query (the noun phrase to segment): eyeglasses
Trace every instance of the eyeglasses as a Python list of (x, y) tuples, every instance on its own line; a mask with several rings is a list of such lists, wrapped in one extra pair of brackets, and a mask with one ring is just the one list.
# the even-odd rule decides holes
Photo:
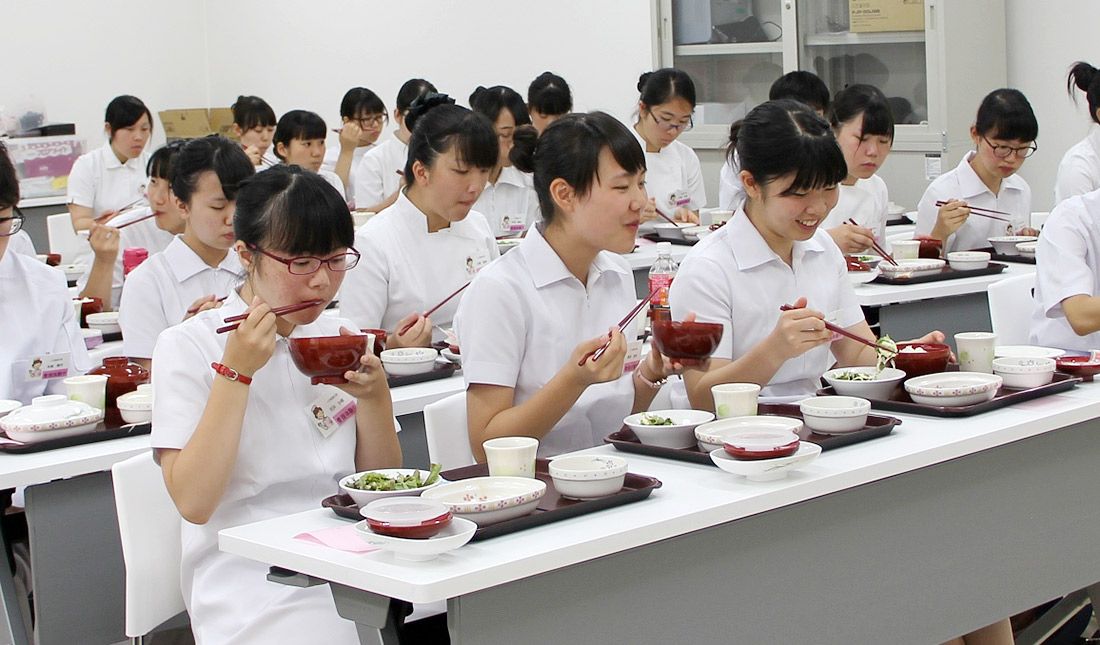
[(340, 254), (327, 258), (321, 258), (313, 256), (301, 256), (293, 258), (283, 258), (263, 250), (253, 245), (248, 245), (248, 249), (262, 254), (286, 265), (289, 272), (294, 275), (308, 275), (317, 272), (323, 264), (327, 265), (330, 271), (344, 272), (356, 266), (360, 258), (360, 253), (351, 247), (348, 252)]
[(670, 120), (659, 117), (650, 110), (649, 113), (654, 120), (658, 128), (664, 131), (673, 131), (678, 130), (682, 132), (686, 132), (692, 129), (693, 125), (693, 120), (690, 116), (688, 123), (674, 123)]
[(1000, 158), (1007, 158), (1010, 154), (1015, 153), (1018, 158), (1027, 158), (1036, 152), (1037, 146), (1033, 144), (1028, 146), (1016, 147), (1004, 145), (999, 145), (991, 143), (984, 135), (982, 138), (991, 148), (995, 157)]
[(12, 206), (13, 214), (11, 217), (0, 218), (0, 237), (7, 237), (15, 234), (21, 230), (25, 220), (25, 216), (18, 206)]
[(362, 128), (366, 128), (372, 125), (381, 126), (388, 120), (388, 115), (384, 114), (375, 114), (354, 119), (359, 125)]

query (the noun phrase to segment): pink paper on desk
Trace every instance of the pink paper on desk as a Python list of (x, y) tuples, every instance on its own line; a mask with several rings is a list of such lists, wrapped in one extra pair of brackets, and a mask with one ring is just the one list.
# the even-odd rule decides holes
[(354, 525), (334, 527), (299, 534), (294, 538), (352, 553), (367, 553), (377, 550), (377, 548), (366, 544), (358, 535)]

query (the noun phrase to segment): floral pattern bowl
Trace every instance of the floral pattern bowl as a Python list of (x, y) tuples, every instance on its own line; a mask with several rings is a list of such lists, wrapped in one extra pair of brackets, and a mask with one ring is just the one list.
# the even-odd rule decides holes
[(556, 458), (549, 462), (548, 469), (558, 493), (567, 498), (584, 500), (600, 498), (616, 493), (622, 489), (628, 466), (627, 460), (619, 456), (607, 455), (571, 455)]
[(904, 387), (914, 402), (927, 405), (954, 407), (972, 405), (992, 399), (996, 394), (1004, 381), (998, 375), (976, 372), (944, 372), (912, 378), (905, 382)]
[(104, 417), (104, 411), (82, 402), (68, 400), (64, 395), (47, 395), (33, 398), (31, 405), (18, 408), (0, 419), (0, 428), (13, 440), (28, 443), (79, 435), (94, 431), (97, 425)]
[(439, 500), (447, 505), (455, 516), (475, 521), (480, 527), (526, 515), (533, 511), (546, 492), (546, 483), (538, 479), (522, 477), (486, 476), (440, 484), (422, 492), (421, 497)]

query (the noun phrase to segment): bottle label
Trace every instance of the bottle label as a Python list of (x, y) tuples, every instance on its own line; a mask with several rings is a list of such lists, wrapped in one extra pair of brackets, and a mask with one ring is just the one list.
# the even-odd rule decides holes
[(672, 275), (664, 273), (657, 273), (649, 276), (649, 288), (651, 292), (656, 291), (653, 295), (650, 301), (650, 305), (664, 307), (668, 306), (668, 292), (673, 279)]

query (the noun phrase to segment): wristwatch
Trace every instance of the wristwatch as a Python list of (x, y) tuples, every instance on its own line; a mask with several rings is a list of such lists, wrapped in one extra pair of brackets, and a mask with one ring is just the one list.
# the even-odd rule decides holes
[(217, 373), (231, 381), (239, 382), (245, 385), (251, 384), (253, 380), (251, 377), (241, 374), (235, 370), (217, 362), (212, 362), (211, 366), (215, 371)]

